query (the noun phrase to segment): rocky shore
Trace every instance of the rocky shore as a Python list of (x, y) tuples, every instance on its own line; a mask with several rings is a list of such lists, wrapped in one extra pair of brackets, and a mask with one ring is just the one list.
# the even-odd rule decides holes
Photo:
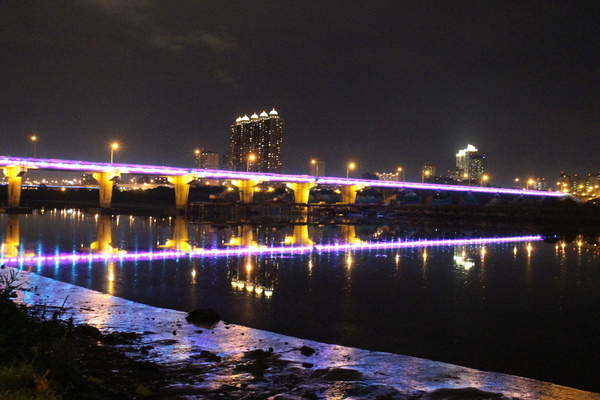
[(200, 327), (185, 320), (189, 313), (152, 307), (118, 298), (29, 273), (19, 272), (19, 279), (23, 284), (18, 301), (56, 311), (60, 318), (77, 328), (78, 334), (72, 343), (78, 347), (84, 385), (63, 398), (94, 399), (339, 399), (499, 399), (547, 399), (600, 400), (600, 394), (592, 393), (520, 377), (482, 371), (434, 361), (309, 341), (236, 325), (221, 321), (212, 328)]

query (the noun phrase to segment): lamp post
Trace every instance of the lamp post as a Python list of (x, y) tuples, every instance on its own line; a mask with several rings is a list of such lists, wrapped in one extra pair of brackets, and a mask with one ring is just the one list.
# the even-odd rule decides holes
[(356, 167), (355, 163), (352, 162), (347, 165), (346, 176), (346, 178), (349, 178), (349, 174), (350, 170), (356, 169), (354, 168)]
[(316, 169), (316, 175), (318, 178), (319, 174), (319, 161), (316, 159), (312, 159), (311, 162), (312, 165), (315, 165)]
[(246, 172), (249, 172), (250, 168), (250, 163), (255, 161), (256, 157), (254, 154), (250, 153), (247, 158), (247, 165)]
[(200, 168), (200, 150), (198, 149), (196, 149), (194, 153), (195, 153), (195, 168)]
[(528, 179), (526, 188), (527, 188), (528, 191), (530, 189), (530, 185), (532, 185), (536, 182), (532, 179)]
[(482, 175), (481, 180), (480, 186), (484, 186), (487, 182), (489, 180), (489, 176), (487, 175)]
[(113, 163), (114, 155), (114, 151), (118, 149), (119, 148), (119, 144), (117, 143), (112, 143), (110, 149), (110, 161), (111, 165)]
[(33, 146), (33, 158), (36, 158), (36, 150), (37, 140), (37, 136), (34, 135), (30, 137), (31, 142), (32, 140)]
[(397, 170), (399, 175), (400, 181), (404, 181), (405, 179), (405, 172), (403, 168), (402, 167), (398, 167)]

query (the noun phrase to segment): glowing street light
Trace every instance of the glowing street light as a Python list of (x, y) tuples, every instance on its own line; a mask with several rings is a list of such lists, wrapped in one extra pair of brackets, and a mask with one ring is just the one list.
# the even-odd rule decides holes
[(403, 168), (402, 167), (398, 167), (397, 169), (398, 173), (400, 176), (400, 180), (403, 181), (405, 180), (405, 172)]
[(531, 185), (532, 185), (536, 182), (532, 179), (529, 179), (527, 182), (526, 189), (529, 190), (530, 186)]
[(200, 168), (200, 150), (198, 149), (196, 149), (194, 153), (195, 153), (195, 168)]
[(112, 143), (110, 149), (110, 161), (111, 165), (113, 163), (114, 155), (114, 151), (118, 149), (119, 148), (119, 144), (115, 142), (116, 143)]
[(484, 186), (487, 182), (489, 180), (489, 176), (487, 175), (483, 175), (481, 178), (481, 186)]
[(355, 163), (352, 162), (347, 165), (346, 178), (349, 178), (349, 174), (350, 170), (352, 170), (356, 168), (356, 167)]
[(36, 158), (36, 150), (37, 140), (37, 136), (34, 135), (30, 137), (31, 142), (32, 140), (33, 146), (33, 158)]
[(312, 165), (315, 165), (316, 169), (316, 175), (318, 178), (319, 174), (319, 161), (316, 159), (312, 159), (311, 162)]
[(246, 172), (249, 172), (250, 168), (250, 163), (254, 162), (256, 160), (256, 156), (254, 154), (250, 153), (247, 158), (247, 167)]

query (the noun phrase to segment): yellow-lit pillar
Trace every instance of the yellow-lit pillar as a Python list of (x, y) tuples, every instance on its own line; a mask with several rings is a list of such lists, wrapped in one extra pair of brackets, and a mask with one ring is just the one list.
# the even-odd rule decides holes
[(26, 167), (14, 166), (4, 167), (3, 170), (4, 174), (8, 181), (8, 207), (19, 207), (20, 203), (20, 199), (22, 184), (22, 177), (27, 171)]
[(309, 182), (299, 183), (286, 183), (286, 186), (294, 191), (294, 198), (295, 203), (308, 204), (310, 191), (314, 184)]
[(173, 238), (168, 240), (166, 244), (162, 247), (189, 253), (192, 249), (192, 247), (189, 243), (189, 238), (187, 221), (184, 216), (178, 216), (175, 220), (174, 228), (173, 233)]
[(235, 180), (231, 182), (235, 186), (239, 188), (240, 192), (240, 200), (245, 203), (250, 203), (253, 201), (254, 193), (254, 186), (262, 182), (259, 180)]
[(96, 252), (105, 253), (114, 253), (114, 249), (112, 245), (112, 225), (111, 216), (107, 215), (99, 215), (97, 222), (97, 240), (90, 245), (91, 250)]
[(189, 175), (174, 176), (168, 177), (169, 182), (174, 185), (175, 195), (175, 199), (176, 209), (182, 210), (186, 209), (189, 197), (189, 191), (190, 187), (189, 184), (196, 179), (193, 175), (187, 174)]
[(343, 185), (345, 186), (341, 186), (340, 190), (342, 195), (342, 203), (348, 204), (352, 204), (357, 202), (356, 201), (357, 192), (361, 187), (358, 185)]
[(300, 246), (311, 246), (315, 243), (309, 238), (308, 225), (306, 224), (299, 225), (295, 225), (293, 233), (293, 244)]
[(347, 224), (349, 225), (341, 225), (341, 235), (340, 235), (343, 242), (350, 244), (357, 244), (361, 243), (361, 240), (357, 237), (355, 227), (355, 225)]
[(100, 208), (107, 209), (111, 207), (113, 186), (114, 180), (120, 176), (120, 173), (115, 171), (103, 171), (93, 173), (93, 177), (98, 181), (99, 185), (99, 200)]
[(8, 220), (5, 243), (2, 244), (2, 256), (8, 258), (17, 257), (19, 254), (20, 238), (19, 219), (19, 215), (9, 215)]

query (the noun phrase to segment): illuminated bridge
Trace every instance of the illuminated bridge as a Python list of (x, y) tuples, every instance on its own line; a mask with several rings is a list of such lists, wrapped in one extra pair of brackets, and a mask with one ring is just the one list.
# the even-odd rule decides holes
[(338, 186), (342, 194), (342, 202), (350, 204), (355, 203), (357, 191), (367, 187), (394, 189), (415, 189), (436, 191), (482, 193), (494, 195), (507, 194), (522, 196), (553, 197), (564, 197), (565, 193), (472, 186), (448, 185), (398, 181), (387, 181), (315, 176), (233, 171), (223, 170), (194, 169), (175, 167), (148, 165), (105, 163), (70, 160), (27, 158), (0, 156), (0, 165), (8, 182), (8, 207), (19, 207), (22, 182), (22, 178), (28, 170), (54, 170), (92, 173), (99, 184), (100, 197), (99, 202), (101, 208), (110, 208), (114, 181), (123, 174), (149, 174), (167, 177), (174, 187), (176, 208), (185, 209), (187, 205), (190, 183), (199, 179), (212, 179), (226, 181), (239, 188), (241, 202), (252, 202), (253, 186), (265, 182), (277, 182), (286, 184), (294, 193), (296, 203), (307, 204), (310, 190), (318, 185), (331, 185)]

